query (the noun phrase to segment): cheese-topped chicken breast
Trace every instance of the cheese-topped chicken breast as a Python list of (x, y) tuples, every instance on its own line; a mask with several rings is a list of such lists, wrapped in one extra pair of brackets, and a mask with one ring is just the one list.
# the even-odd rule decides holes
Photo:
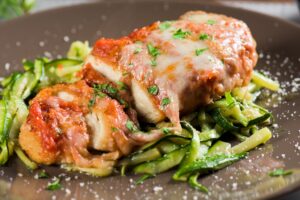
[(86, 59), (85, 67), (90, 67), (96, 72), (100, 73), (111, 81), (124, 83), (129, 87), (132, 94), (134, 106), (140, 115), (148, 122), (156, 123), (167, 118), (180, 130), (179, 113), (186, 113), (195, 109), (199, 106), (208, 104), (234, 88), (247, 84), (250, 80), (252, 71), (257, 61), (256, 44), (246, 24), (239, 20), (222, 15), (215, 14), (198, 11), (188, 12), (175, 21), (156, 22), (149, 26), (134, 30), (129, 36), (118, 39), (112, 39), (102, 38), (97, 41), (91, 53)]
[[(38, 163), (47, 165), (54, 164), (65, 164), (84, 171), (87, 169), (97, 169), (92, 174), (99, 175), (106, 175), (110, 174), (116, 161), (120, 156), (130, 154), (134, 143), (128, 136), (130, 132), (126, 126), (126, 123), (131, 122), (123, 110), (123, 106), (113, 99), (100, 92), (95, 91), (95, 89), (91, 88), (83, 81), (72, 84), (61, 84), (44, 89), (30, 102), (29, 113), (26, 122), (22, 125), (19, 140), (20, 145), (30, 158)], [(98, 153), (90, 153), (90, 150), (98, 150)]]

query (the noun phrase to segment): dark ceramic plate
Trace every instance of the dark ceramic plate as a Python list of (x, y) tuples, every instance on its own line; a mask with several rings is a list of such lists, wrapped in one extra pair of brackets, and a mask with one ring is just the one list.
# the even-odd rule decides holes
[(121, 2), (110, 1), (106, 2), (69, 7), (43, 12), (4, 23), (0, 27), (0, 56), (1, 76), (4, 76), (16, 70), (21, 70), (21, 60), (25, 58), (32, 59), (44, 55), (57, 57), (65, 54), (71, 41), (76, 40), (89, 40), (91, 44), (100, 36), (115, 37), (128, 34), (132, 30), (157, 20), (175, 19), (185, 11), (194, 10), (204, 10), (228, 15), (244, 20), (250, 27), (257, 41), (260, 58), (257, 68), (270, 72), (272, 76), (278, 77), (283, 89), (279, 95), (271, 95), (265, 92), (265, 96), (272, 99), (271, 103), (265, 100), (260, 101), (272, 110), (276, 125), (272, 126), (274, 137), (266, 144), (251, 152), (248, 158), (220, 171), (202, 178), (201, 182), (209, 188), (211, 194), (205, 195), (190, 188), (184, 183), (175, 183), (171, 181), (171, 173), (164, 173), (138, 186), (134, 185), (135, 176), (121, 177), (117, 175), (105, 178), (96, 178), (77, 173), (68, 173), (56, 166), (45, 168), (53, 176), (61, 176), (63, 189), (56, 191), (45, 191), (45, 187), (50, 180), (48, 179), (38, 180), (33, 177), (38, 172), (30, 172), (15, 158), (11, 159), (7, 165), (0, 168), (0, 199), (144, 199), (237, 199), (251, 199), (272, 198), (295, 189), (300, 185), (300, 174), (296, 170), (293, 175), (284, 177), (272, 178), (267, 175), (270, 170), (281, 167), (289, 168), (298, 168), (300, 164), (300, 130), (300, 97), (299, 93), (300, 73), (300, 27), (279, 19), (248, 11), (217, 5), (204, 5), (199, 3), (186, 1), (160, 2), (135, 1)]

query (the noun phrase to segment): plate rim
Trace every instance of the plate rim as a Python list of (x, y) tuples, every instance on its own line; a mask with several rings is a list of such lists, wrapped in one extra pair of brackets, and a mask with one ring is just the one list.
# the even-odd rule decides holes
[(141, 0), (143, 1), (135, 0), (102, 0), (104, 1), (93, 2), (81, 3), (73, 5), (64, 5), (60, 7), (56, 7), (48, 9), (37, 11), (33, 13), (26, 14), (22, 16), (0, 22), (0, 28), (1, 30), (2, 26), (6, 26), (14, 23), (18, 23), (20, 21), (27, 20), (28, 18), (32, 18), (45, 14), (50, 14), (53, 12), (61, 11), (79, 8), (82, 7), (87, 7), (100, 4), (108, 4), (121, 3), (128, 2), (136, 4), (151, 3), (151, 2), (160, 3), (171, 3), (169, 4), (184, 3), (195, 4), (204, 6), (221, 7), (228, 9), (238, 10), (253, 14), (258, 16), (267, 18), (284, 23), (293, 27), (294, 28), (298, 29), (300, 32), (300, 25), (295, 22), (289, 21), (285, 19), (278, 17), (251, 10), (248, 10), (244, 8), (236, 7), (222, 4), (221, 2), (213, 2), (215, 1), (209, 2), (197, 2), (193, 0), (173, 0), (175, 1), (169, 0)]
[[(103, 0), (103, 1), (80, 3), (73, 5), (65, 5), (48, 9), (37, 11), (33, 13), (25, 15), (15, 18), (3, 21), (0, 22), (0, 30), (8, 26), (13, 26), (17, 23), (21, 23), (27, 20), (32, 18), (36, 18), (41, 15), (50, 15), (56, 12), (61, 12), (79, 8), (82, 7), (89, 7), (97, 5), (106, 4), (116, 4), (120, 3), (129, 2), (135, 4), (152, 3), (150, 2), (161, 3), (167, 3), (171, 4), (184, 3), (193, 4), (211, 7), (216, 7), (230, 9), (238, 11), (242, 11), (247, 13), (251, 15), (255, 15), (259, 17), (267, 18), (278, 22), (283, 23), (291, 27), (300, 32), (300, 24), (278, 17), (251, 10), (248, 10), (244, 8), (236, 7), (222, 4), (221, 2), (211, 1), (213, 2), (199, 2), (192, 0), (174, 0), (176, 1), (168, 0), (145, 0), (141, 1), (137, 0)], [(273, 193), (268, 194), (258, 198), (259, 199), (272, 199), (286, 196), (288, 194), (293, 193), (300, 190), (300, 180), (299, 180)], [(226, 16), (230, 16), (225, 14)]]

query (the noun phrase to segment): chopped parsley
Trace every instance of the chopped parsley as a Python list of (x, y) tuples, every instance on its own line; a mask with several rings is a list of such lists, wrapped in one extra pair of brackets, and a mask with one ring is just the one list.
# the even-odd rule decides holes
[(195, 52), (196, 56), (198, 56), (202, 54), (207, 50), (209, 49), (207, 48), (198, 48), (200, 49), (196, 49)]
[(127, 85), (123, 82), (121, 81), (117, 81), (116, 84), (118, 85), (118, 89), (121, 90), (127, 90), (128, 89)]
[(96, 97), (98, 97), (102, 98), (106, 96), (106, 94), (101, 91), (98, 87), (98, 85), (94, 85), (93, 87), (94, 91), (94, 93), (91, 99), (89, 100), (88, 107), (91, 108), (95, 105), (96, 101)]
[(106, 92), (110, 94), (114, 94), (118, 93), (118, 89), (113, 86), (112, 84), (105, 83), (103, 84), (95, 84), (94, 86), (94, 90), (99, 93), (100, 92), (106, 93), (104, 92)]
[(210, 39), (210, 36), (207, 34), (200, 34), (199, 39), (201, 40), (205, 40)]
[(153, 59), (149, 62), (151, 62), (151, 66), (153, 66), (153, 67), (157, 66), (157, 61), (154, 59)]
[(151, 66), (156, 66), (157, 64), (156, 59), (159, 54), (160, 56), (160, 53), (158, 49), (158, 48), (155, 47), (151, 44), (147, 44), (148, 53), (152, 56), (152, 58), (150, 62), (151, 62)]
[(96, 95), (92, 95), (94, 96), (89, 100), (88, 107), (91, 108), (95, 105), (96, 99)]
[(134, 50), (134, 54), (137, 54), (141, 52), (143, 50), (139, 47)]
[(277, 169), (269, 173), (269, 176), (273, 177), (284, 176), (292, 174), (293, 172), (290, 170), (287, 171), (283, 169)]
[(159, 24), (159, 29), (163, 31), (171, 27), (171, 22), (170, 21), (166, 21)]
[[(113, 85), (110, 83), (106, 83), (102, 84), (94, 84), (93, 89), (94, 87), (94, 97), (90, 100), (89, 105), (94, 105), (95, 101), (93, 98), (96, 98), (96, 96), (103, 97), (107, 95), (112, 98), (115, 99), (121, 104), (125, 106), (125, 108), (128, 108), (129, 105), (128, 104), (124, 99), (123, 100), (121, 96), (119, 93), (119, 89), (118, 89)], [(126, 86), (125, 83), (124, 85)], [(120, 85), (119, 86), (120, 88)]]
[(60, 189), (62, 186), (60, 183), (60, 179), (57, 179), (52, 182), (50, 184), (49, 182), (46, 188), (47, 190), (51, 190), (52, 191)]
[(116, 98), (120, 104), (125, 106), (125, 108), (128, 108), (129, 106), (128, 102), (123, 99), (119, 97), (116, 97)]
[(189, 31), (182, 31), (182, 29), (178, 29), (173, 35), (173, 38), (176, 39), (183, 39), (187, 37), (188, 35), (192, 35), (191, 34)]
[(133, 132), (139, 131), (138, 130), (138, 129), (134, 123), (132, 121), (128, 120), (127, 121), (125, 125), (127, 129)]
[(209, 19), (208, 21), (207, 19), (207, 24), (212, 25), (213, 25), (217, 22), (215, 20)]
[(111, 130), (114, 132), (118, 131), (118, 128), (114, 127), (111, 127)]
[(148, 88), (148, 92), (153, 95), (157, 95), (159, 90), (157, 85), (153, 85)]
[(171, 100), (167, 97), (166, 97), (162, 99), (161, 105), (164, 107), (171, 103)]
[(151, 44), (147, 44), (147, 48), (149, 53), (152, 57), (156, 58), (160, 53), (158, 49), (158, 48), (155, 47)]
[(108, 93), (113, 94), (115, 94), (119, 91), (117, 89), (110, 84), (108, 84), (105, 89), (106, 89)]
[(162, 130), (165, 135), (166, 133), (166, 135), (170, 133), (170, 129), (165, 127), (162, 129)]
[(49, 174), (44, 170), (40, 171), (38, 174), (38, 178), (40, 179), (49, 178)]
[(97, 97), (103, 98), (107, 95), (101, 92), (98, 92), (97, 95)]

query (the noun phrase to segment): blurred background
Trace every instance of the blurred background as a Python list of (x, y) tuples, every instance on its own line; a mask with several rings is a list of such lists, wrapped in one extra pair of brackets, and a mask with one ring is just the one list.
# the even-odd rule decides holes
[[(297, 4), (297, 0), (219, 0), (215, 0), (219, 3), (236, 7), (240, 7), (246, 9), (252, 10), (275, 16), (291, 21), (295, 22), (300, 24), (300, 19), (299, 12)], [(23, 15), (27, 13), (32, 13), (53, 8), (73, 5), (101, 1), (105, 0), (0, 0), (0, 17), (1, 21), (13, 18)], [(197, 1), (201, 1), (205, 2), (205, 0), (194, 0)], [(166, 1), (173, 1), (171, 0), (163, 0)], [(138, 1), (144, 1), (140, 0)]]

